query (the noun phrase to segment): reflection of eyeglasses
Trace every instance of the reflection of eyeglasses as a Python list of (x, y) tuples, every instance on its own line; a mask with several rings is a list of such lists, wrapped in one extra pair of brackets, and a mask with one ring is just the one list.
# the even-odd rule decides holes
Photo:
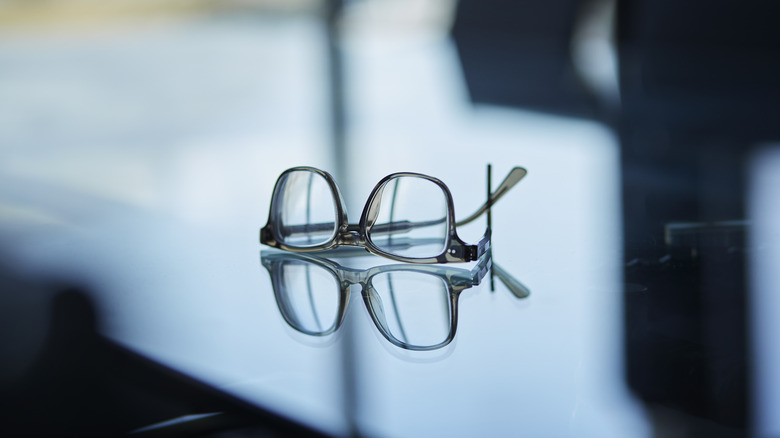
[[(306, 254), (296, 254), (273, 251), (261, 251), (262, 263), (270, 275), (277, 304), (285, 321), (298, 332), (313, 336), (326, 336), (336, 331), (344, 320), (351, 285), (358, 284), (362, 286), (362, 296), (372, 319), (383, 336), (394, 345), (409, 350), (432, 350), (444, 347), (452, 341), (456, 332), (458, 296), (462, 291), (480, 283), (492, 264), (489, 250), (471, 270), (441, 266), (427, 266), (403, 264), (378, 266), (365, 270), (344, 267), (331, 260)], [(501, 270), (495, 272), (517, 298), (526, 298), (530, 293), (526, 287)]]
[(516, 166), (494, 192), (490, 193), (487, 202), (465, 220), (455, 222), (453, 197), (446, 185), (438, 179), (422, 174), (405, 172), (388, 175), (375, 186), (369, 197), (358, 224), (349, 224), (344, 201), (331, 175), (321, 170), (310, 167), (296, 167), (287, 170), (280, 175), (274, 188), (267, 225), (260, 232), (260, 243), (286, 250), (301, 252), (328, 250), (343, 245), (363, 247), (372, 253), (403, 262), (424, 263), (466, 262), (477, 260), (490, 246), (490, 227), (476, 245), (467, 245), (457, 235), (455, 227), (469, 223), (490, 209), (493, 204), (527, 174), (525, 169)]

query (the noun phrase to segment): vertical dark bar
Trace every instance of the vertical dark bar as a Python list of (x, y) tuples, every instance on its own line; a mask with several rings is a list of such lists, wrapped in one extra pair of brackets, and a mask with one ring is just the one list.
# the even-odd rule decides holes
[[(490, 240), (491, 252), (492, 250), (492, 186), (492, 168), (491, 164), (487, 164), (487, 199), (488, 203), (487, 216), (487, 227), (490, 233)], [(494, 284), (494, 275), (492, 267), (490, 273), (490, 282), (491, 292), (495, 291)]]
[(310, 172), (307, 186), (306, 217), (306, 221), (305, 230), (307, 237), (308, 242), (312, 243), (312, 231), (310, 226), (313, 222), (312, 221), (311, 208), (312, 188), (314, 173)]
[[(645, 0), (620, 0), (617, 11), (617, 44), (620, 63), (621, 109), (620, 127), (623, 194), (625, 281), (630, 285), (625, 294), (626, 376), (631, 389), (645, 402), (660, 424), (680, 424), (687, 436), (751, 436), (752, 418), (750, 296), (747, 271), (748, 255), (757, 250), (745, 243), (750, 231), (746, 218), (747, 162), (756, 144), (780, 137), (777, 112), (780, 39), (775, 21), (780, 12), (778, 2), (757, 2), (750, 7), (725, 0), (708, 1), (706, 8), (684, 2), (656, 2)], [(677, 418), (667, 419), (670, 406)]]
[(346, 118), (343, 56), (340, 45), (340, 34), (339, 19), (345, 3), (345, 0), (325, 0), (325, 20), (327, 51), (329, 99), (330, 134), (330, 144), (334, 159), (334, 167), (333, 172), (346, 199), (349, 199), (350, 186), (347, 181), (348, 177), (346, 129)]
[[(333, 174), (346, 200), (351, 199), (351, 187), (348, 169), (346, 131), (346, 110), (345, 105), (343, 56), (340, 46), (340, 33), (339, 20), (345, 4), (345, 0), (324, 0), (324, 12), (327, 52), (328, 85), (329, 91), (330, 145), (334, 160)], [(350, 322), (351, 318), (347, 318), (341, 329), (343, 333), (340, 352), (341, 356), (341, 376), (343, 387), (344, 416), (349, 429), (348, 434), (352, 437), (360, 436), (356, 422), (358, 406), (355, 343), (355, 332)]]

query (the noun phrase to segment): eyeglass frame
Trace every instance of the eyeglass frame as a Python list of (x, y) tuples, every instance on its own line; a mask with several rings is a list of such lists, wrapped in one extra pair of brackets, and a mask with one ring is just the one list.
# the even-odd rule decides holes
[[(336, 332), (341, 326), (346, 316), (346, 311), (350, 298), (351, 285), (360, 285), (362, 298), (372, 320), (383, 337), (397, 347), (415, 351), (429, 351), (439, 349), (451, 343), (457, 331), (458, 301), (460, 294), (467, 289), (480, 284), (492, 266), (492, 253), (488, 249), (471, 270), (453, 267), (407, 264), (382, 265), (364, 269), (349, 268), (341, 265), (332, 260), (309, 254), (271, 251), (261, 251), (261, 264), (268, 270), (274, 292), (275, 299), (281, 315), (287, 324), (297, 331), (311, 336), (324, 337)], [(426, 346), (415, 345), (399, 340), (382, 324), (371, 302), (370, 294), (378, 295), (371, 281), (378, 274), (401, 271), (412, 272), (439, 277), (447, 287), (449, 298), (449, 329), (446, 338), (437, 344)], [(325, 269), (336, 279), (340, 289), (338, 315), (334, 326), (323, 331), (312, 331), (301, 328), (292, 321), (283, 307), (282, 290), (287, 288), (281, 284), (277, 268), (284, 262), (292, 259), (313, 264)]]
[[(328, 172), (309, 166), (298, 166), (286, 170), (278, 177), (274, 186), (267, 224), (260, 231), (260, 243), (291, 252), (313, 252), (330, 250), (340, 246), (353, 246), (365, 248), (368, 252), (401, 262), (423, 264), (468, 262), (478, 260), (490, 247), (492, 227), (488, 226), (486, 232), (475, 245), (469, 245), (459, 238), (456, 231), (456, 225), (465, 225), (486, 212), (490, 215), (491, 206), (528, 173), (523, 167), (514, 167), (495, 191), (491, 193), (488, 175), (488, 200), (473, 214), (461, 221), (455, 221), (454, 203), (450, 190), (441, 180), (424, 174), (412, 172), (396, 172), (382, 178), (374, 187), (365, 204), (360, 220), (357, 224), (349, 224), (345, 201), (335, 180)], [(447, 208), (447, 235), (444, 249), (439, 255), (432, 257), (405, 257), (382, 250), (372, 242), (368, 235), (374, 224), (368, 225), (369, 215), (374, 213), (374, 221), (377, 215), (371, 208), (384, 187), (389, 181), (403, 177), (413, 177), (425, 179), (437, 185), (444, 192)], [(303, 247), (282, 243), (279, 237), (275, 214), (278, 210), (281, 189), (280, 184), (288, 174), (297, 171), (309, 171), (322, 176), (330, 189), (336, 209), (336, 228), (331, 239), (321, 244)]]

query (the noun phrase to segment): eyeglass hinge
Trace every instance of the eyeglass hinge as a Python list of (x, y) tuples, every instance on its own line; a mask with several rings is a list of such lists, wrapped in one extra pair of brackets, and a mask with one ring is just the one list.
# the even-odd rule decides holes
[(465, 262), (474, 261), (478, 259), (478, 246), (474, 245), (469, 245), (464, 248), (464, 258)]
[(260, 231), (260, 242), (262, 243), (266, 243), (271, 241), (272, 239), (271, 234), (271, 230), (267, 227), (263, 227)]

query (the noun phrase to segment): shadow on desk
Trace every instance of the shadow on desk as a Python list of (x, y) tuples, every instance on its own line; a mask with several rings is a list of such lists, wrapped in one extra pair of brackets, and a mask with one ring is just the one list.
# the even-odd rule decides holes
[(131, 434), (138, 437), (161, 436), (215, 435), (225, 431), (243, 431), (252, 436), (325, 436), (319, 432), (214, 389), (203, 383), (160, 365), (109, 340), (98, 333), (99, 317), (88, 294), (78, 288), (46, 286), (23, 280), (12, 274), (0, 270), (0, 326), (0, 351), (4, 360), (0, 363), (0, 436), (114, 436)]

